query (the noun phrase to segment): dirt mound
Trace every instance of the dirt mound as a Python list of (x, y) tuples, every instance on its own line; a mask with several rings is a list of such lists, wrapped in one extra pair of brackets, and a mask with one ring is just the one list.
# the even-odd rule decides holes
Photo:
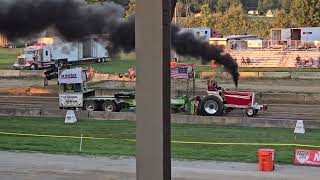
[(48, 96), (56, 93), (51, 90), (37, 87), (18, 87), (16, 88), (12, 88), (4, 90), (0, 90), (0, 92), (5, 93), (12, 96)]

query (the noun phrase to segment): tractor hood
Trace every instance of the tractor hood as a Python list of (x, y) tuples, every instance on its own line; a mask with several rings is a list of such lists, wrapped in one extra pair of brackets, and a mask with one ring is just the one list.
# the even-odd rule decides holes
[(58, 79), (59, 83), (62, 84), (81, 84), (85, 82), (87, 80), (85, 71), (82, 70), (82, 68), (77, 68), (73, 69), (69, 69), (63, 70), (63, 71), (60, 75)]

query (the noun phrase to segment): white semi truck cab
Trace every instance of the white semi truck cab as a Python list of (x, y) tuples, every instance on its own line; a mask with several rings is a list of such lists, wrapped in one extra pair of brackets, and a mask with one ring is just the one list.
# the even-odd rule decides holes
[(41, 43), (39, 43), (32, 46), (30, 46), (24, 49), (24, 53), (17, 57), (17, 60), (14, 65), (14, 69), (33, 69), (31, 70), (46, 68), (46, 67), (50, 67), (54, 62), (51, 58), (52, 56), (50, 47), (45, 44)]
[(32, 46), (26, 47), (23, 54), (17, 57), (17, 60), (14, 65), (14, 69), (33, 69), (31, 70), (40, 69), (45, 69), (51, 67), (53, 64), (61, 62), (71, 64), (78, 64), (83, 61), (89, 61), (98, 63), (107, 61), (109, 57), (108, 52), (104, 46), (94, 38), (87, 38), (82, 42), (66, 42), (59, 38), (53, 37), (55, 38), (40, 38), (37, 43)]
[(118, 112), (123, 109), (127, 109), (131, 107), (135, 107), (135, 92), (126, 92), (114, 94), (113, 96), (95, 96), (95, 91), (88, 88), (86, 84), (87, 80), (87, 76), (86, 71), (81, 68), (75, 68), (73, 69), (66, 69), (62, 71), (58, 78), (59, 84), (59, 103), (60, 109), (83, 109), (89, 111), (97, 111)]

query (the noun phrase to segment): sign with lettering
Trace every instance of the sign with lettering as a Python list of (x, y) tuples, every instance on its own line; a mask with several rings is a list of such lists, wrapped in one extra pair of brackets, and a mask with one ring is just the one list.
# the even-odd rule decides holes
[(294, 164), (302, 165), (319, 166), (320, 166), (320, 150), (312, 150), (300, 149), (296, 149), (295, 152)]
[(68, 124), (72, 124), (77, 122), (77, 118), (74, 111), (70, 110), (68, 110), (65, 118), (65, 123)]
[(171, 68), (171, 78), (176, 79), (189, 79), (193, 78), (195, 67), (193, 64), (177, 64), (173, 67), (175, 68)]
[(60, 84), (79, 84), (83, 83), (86, 79), (83, 78), (82, 73), (82, 68), (76, 68), (74, 69), (69, 69), (63, 70), (61, 74), (60, 75), (58, 80)]
[(296, 123), (295, 129), (294, 132), (296, 134), (305, 134), (305, 131), (304, 124), (303, 120), (298, 120)]
[(83, 94), (79, 93), (64, 93), (59, 95), (59, 99), (60, 107), (68, 108), (69, 107), (76, 108), (74, 107), (79, 107), (79, 108), (83, 107)]

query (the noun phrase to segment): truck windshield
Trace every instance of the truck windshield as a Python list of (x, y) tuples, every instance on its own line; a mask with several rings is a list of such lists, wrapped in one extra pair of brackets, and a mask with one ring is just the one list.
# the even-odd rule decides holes
[(63, 92), (81, 92), (81, 84), (63, 84)]
[(39, 50), (38, 50), (36, 51), (35, 52), (36, 56), (42, 57), (43, 55), (43, 51)]
[(34, 51), (25, 51), (24, 53), (27, 55), (33, 55), (34, 53)]

